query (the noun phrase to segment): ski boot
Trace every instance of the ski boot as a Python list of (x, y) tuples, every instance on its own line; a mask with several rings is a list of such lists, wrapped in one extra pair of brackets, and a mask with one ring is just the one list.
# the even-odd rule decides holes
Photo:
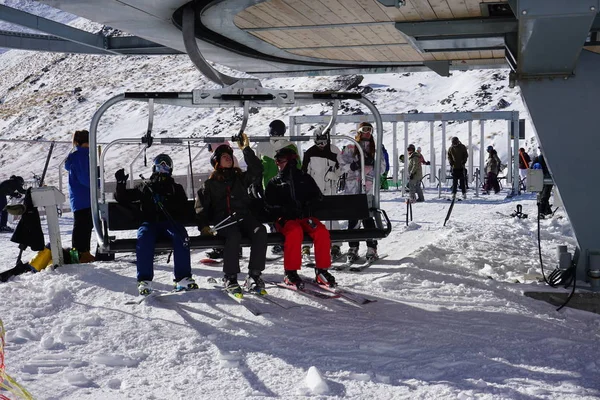
[(326, 269), (321, 269), (315, 268), (316, 276), (315, 280), (318, 284), (331, 287), (332, 288), (336, 286), (337, 286), (334, 276)]
[(367, 262), (373, 262), (379, 259), (379, 257), (375, 248), (369, 247), (366, 254), (365, 259), (366, 257)]
[(265, 295), (268, 293), (265, 289), (265, 284), (261, 277), (260, 272), (251, 271), (245, 281), (244, 286), (247, 291), (261, 295)]
[(208, 251), (205, 253), (208, 258), (215, 259), (222, 259), (224, 254), (224, 250), (221, 248), (214, 248), (210, 251)]
[(331, 248), (331, 252), (330, 252), (332, 260), (336, 260), (340, 258), (342, 255), (342, 253), (339, 245), (332, 245)]
[(138, 281), (138, 291), (140, 295), (145, 296), (149, 295), (152, 292), (151, 281)]
[(274, 255), (278, 255), (283, 254), (283, 246), (281, 245), (274, 245), (272, 248), (271, 253)]
[(198, 289), (199, 288), (197, 284), (193, 278), (191, 277), (184, 277), (184, 278), (178, 281), (175, 280), (174, 289), (176, 291), (185, 291), (189, 290)]
[(286, 270), (285, 273), (284, 282), (288, 285), (292, 285), (296, 286), (299, 290), (303, 289), (305, 285), (303, 281), (296, 270)]
[(350, 247), (347, 253), (347, 263), (349, 264), (354, 263), (359, 259), (358, 252), (358, 248), (356, 247)]
[(232, 274), (230, 275), (225, 275), (223, 279), (225, 291), (230, 295), (239, 299), (243, 298), (243, 291), (239, 284), (237, 280), (237, 274)]

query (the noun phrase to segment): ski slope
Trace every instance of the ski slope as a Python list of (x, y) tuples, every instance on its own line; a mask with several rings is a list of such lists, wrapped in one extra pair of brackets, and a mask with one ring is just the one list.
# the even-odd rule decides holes
[[(442, 226), (449, 202), (430, 189), (426, 190), (426, 202), (413, 205), (413, 221), (405, 226), (405, 206), (398, 191), (382, 192), (382, 205), (394, 223), (394, 230), (378, 247), (389, 256), (362, 273), (336, 272), (335, 276), (343, 287), (378, 300), (360, 307), (339, 299), (319, 300), (280, 288), (269, 288), (269, 295), (298, 306), (290, 309), (272, 308), (269, 313), (257, 317), (206, 282), (208, 277), (221, 278), (220, 267), (211, 267), (198, 263), (204, 252), (197, 250), (192, 255), (193, 272), (201, 288), (197, 291), (154, 299), (135, 305), (124, 304), (136, 297), (134, 255), (121, 253), (114, 262), (73, 265), (16, 277), (0, 286), (0, 314), (7, 328), (6, 370), (37, 399), (215, 398), (285, 398), (412, 399), (416, 398), (455, 399), (594, 399), (600, 396), (598, 349), (599, 315), (568, 308), (556, 312), (554, 306), (525, 297), (523, 291), (545, 289), (543, 284), (525, 280), (523, 275), (538, 272), (535, 218), (519, 219), (499, 215), (512, 213), (518, 201), (532, 217), (536, 206), (532, 194), (508, 202), (502, 194), (458, 202), (446, 227)], [(559, 209), (554, 219), (542, 221), (542, 249), (548, 267), (553, 269), (556, 244), (574, 245), (570, 225)], [(170, 290), (173, 268), (163, 255), (157, 257), (155, 284), (159, 289)], [(10, 267), (18, 252), (5, 233), (0, 240), (4, 267)], [(268, 264), (264, 276), (270, 280), (282, 279), (282, 260)], [(61, 220), (64, 245), (70, 243), (71, 216), (67, 214)], [(313, 271), (301, 271), (308, 278)]]

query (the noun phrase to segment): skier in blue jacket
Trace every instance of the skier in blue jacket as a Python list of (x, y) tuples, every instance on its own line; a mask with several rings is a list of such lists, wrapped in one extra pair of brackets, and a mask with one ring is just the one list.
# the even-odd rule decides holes
[(65, 161), (65, 168), (69, 174), (69, 194), (71, 209), (73, 213), (74, 221), (72, 232), (72, 248), (77, 249), (79, 256), (79, 261), (83, 263), (96, 261), (90, 252), (90, 245), (93, 223), (91, 209), (90, 181), (89, 160), (89, 132), (86, 130), (78, 130), (73, 135), (72, 141), (74, 148)]

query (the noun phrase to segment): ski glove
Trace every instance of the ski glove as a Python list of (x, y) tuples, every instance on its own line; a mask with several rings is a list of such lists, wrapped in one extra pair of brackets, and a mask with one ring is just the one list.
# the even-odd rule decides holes
[(129, 174), (125, 174), (124, 169), (122, 168), (118, 170), (117, 170), (115, 174), (115, 179), (116, 177), (117, 184), (124, 184), (126, 183), (128, 178), (129, 178)]
[(366, 157), (365, 160), (365, 166), (373, 166), (374, 164), (374, 159), (370, 157)]
[(208, 226), (205, 226), (200, 229), (202, 237), (203, 236), (213, 236), (215, 235), (215, 231), (211, 228)]
[(240, 134), (238, 141), (237, 142), (237, 143), (240, 149), (243, 150), (247, 147), (249, 146), (249, 140), (246, 134), (244, 133)]
[(360, 169), (360, 164), (356, 161), (355, 161), (350, 164), (350, 168), (352, 171), (356, 171)]
[(411, 181), (414, 177), (414, 174), (410, 174), (409, 178)]

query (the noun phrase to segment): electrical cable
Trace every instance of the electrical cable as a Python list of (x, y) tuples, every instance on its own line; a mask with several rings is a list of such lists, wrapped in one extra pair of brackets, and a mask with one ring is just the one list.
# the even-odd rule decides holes
[(542, 258), (541, 243), (540, 221), (542, 217), (541, 209), (538, 203), (537, 233), (539, 257), (543, 279), (546, 284), (554, 288), (564, 284), (565, 289), (573, 282), (573, 287), (571, 292), (563, 304), (555, 310), (559, 311), (566, 306), (573, 296), (576, 288), (576, 278), (575, 280), (576, 263), (572, 262), (570, 267), (565, 270), (563, 270), (557, 267), (547, 278), (544, 271), (544, 267)]

